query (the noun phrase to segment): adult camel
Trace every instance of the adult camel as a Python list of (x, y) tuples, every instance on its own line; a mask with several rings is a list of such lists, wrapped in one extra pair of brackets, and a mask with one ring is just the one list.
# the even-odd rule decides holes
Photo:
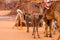
[[(50, 32), (49, 37), (52, 37), (52, 29), (51, 31), (52, 27), (51, 24), (52, 26), (52, 20), (59, 17), (57, 17), (57, 14), (60, 13), (60, 1), (51, 1), (51, 3), (50, 1), (51, 5), (47, 7), (50, 9), (44, 8), (44, 19), (46, 24), (45, 31), (46, 35), (44, 36), (48, 37), (48, 26), (49, 28), (49, 34)], [(57, 21), (59, 20), (58, 18)], [(58, 37), (58, 39), (59, 39), (59, 38)]]

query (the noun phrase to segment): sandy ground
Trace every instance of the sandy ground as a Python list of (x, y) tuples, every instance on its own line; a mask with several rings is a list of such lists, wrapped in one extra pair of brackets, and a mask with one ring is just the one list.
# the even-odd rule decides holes
[(2, 19), (2, 21), (0, 18), (0, 40), (53, 40), (57, 40), (58, 34), (57, 32), (55, 35), (54, 34), (52, 38), (46, 37), (44, 37), (44, 25), (43, 27), (39, 27), (39, 32), (40, 38), (37, 38), (37, 35), (36, 38), (36, 39), (33, 38), (32, 33), (32, 27), (30, 27), (30, 32), (28, 34), (26, 31), (26, 27), (22, 27), (24, 28), (21, 30), (16, 29), (18, 28), (13, 29), (15, 21), (16, 20), (12, 20), (4, 19), (6, 20)]
[[(12, 18), (11, 16), (3, 16), (5, 17), (1, 16), (0, 17), (0, 40), (53, 40), (57, 40), (58, 34), (59, 36), (58, 31), (55, 35), (54, 34), (52, 38), (46, 37), (44, 37), (44, 25), (43, 27), (39, 27), (39, 32), (40, 38), (37, 38), (37, 35), (36, 38), (36, 39), (33, 38), (32, 33), (32, 27), (30, 27), (30, 32), (28, 34), (26, 31), (26, 27), (22, 27), (24, 28), (22, 30), (16, 29), (18, 28), (13, 29), (15, 21), (15, 17)], [(1, 11), (0, 14), (0, 15), (5, 15), (9, 13), (11, 11), (6, 12), (8, 11), (3, 11), (5, 12)], [(3, 13), (4, 13), (5, 14), (3, 14)], [(59, 17), (59, 16), (58, 15), (58, 17)]]

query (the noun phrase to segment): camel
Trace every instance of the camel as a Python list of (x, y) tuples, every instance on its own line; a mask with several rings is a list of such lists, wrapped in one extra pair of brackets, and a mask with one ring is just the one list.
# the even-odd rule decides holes
[[(54, 10), (53, 10), (52, 4), (53, 4), (53, 2), (48, 2), (51, 3), (51, 5), (50, 6), (44, 7), (44, 21), (45, 21), (45, 36), (48, 37), (48, 35), (49, 35), (49, 37), (52, 37), (52, 21), (55, 18)], [(48, 32), (48, 28), (49, 28), (49, 32)], [(48, 34), (49, 33), (49, 34)]]
[(28, 10), (32, 12), (30, 12), (32, 17), (30, 18), (32, 18), (33, 30), (32, 36), (33, 34), (34, 38), (36, 38), (35, 34), (37, 31), (37, 35), (39, 39), (40, 37), (38, 31), (39, 23), (42, 18), (43, 14), (43, 8), (41, 3), (36, 3), (34, 2), (30, 4), (30, 9)]
[[(45, 16), (44, 19), (46, 23), (46, 27), (45, 27), (45, 30), (46, 32), (45, 33), (46, 33), (46, 38), (48, 36), (48, 32), (47, 32), (48, 27), (47, 26), (51, 26), (49, 28), (50, 29), (50, 34), (49, 34), (49, 37), (52, 37), (52, 30), (51, 29), (52, 29), (52, 26), (51, 25), (52, 25), (52, 20), (57, 19), (58, 25), (59, 26), (60, 22), (59, 22), (59, 19), (58, 20), (59, 16), (56, 15), (59, 15), (60, 12), (60, 1), (52, 1), (50, 6), (50, 5), (48, 10), (45, 8), (44, 10), (46, 11), (44, 11), (44, 15)], [(58, 37), (58, 40), (60, 37)], [(50, 15), (51, 14), (51, 15)], [(59, 28), (59, 27), (58, 27)], [(59, 36), (60, 36), (60, 35)]]

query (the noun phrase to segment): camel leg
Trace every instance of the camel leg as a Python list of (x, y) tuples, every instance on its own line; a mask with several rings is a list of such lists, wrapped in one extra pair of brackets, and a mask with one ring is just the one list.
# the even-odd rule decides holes
[(38, 30), (38, 26), (36, 26), (36, 29), (38, 38), (40, 38), (39, 35)]
[[(38, 38), (40, 38), (39, 35), (38, 31), (39, 21), (36, 21), (36, 25), (35, 23), (36, 27), (36, 30)], [(38, 20), (38, 19), (37, 18), (37, 20)]]
[(50, 36), (48, 37), (52, 37), (51, 28), (51, 26), (49, 27), (50, 31)]
[(46, 24), (45, 31), (45, 37), (48, 37), (48, 26)]
[(49, 22), (51, 22), (49, 28), (50, 33), (49, 37), (52, 37), (52, 31), (51, 33), (52, 28), (51, 24), (52, 26), (52, 21)]
[(37, 38), (35, 36), (35, 22), (33, 22), (33, 34), (31, 34), (35, 37), (33, 38)]
[(29, 23), (27, 21), (26, 25), (27, 23), (27, 32), (29, 32)]
[(35, 26), (34, 28), (33, 26), (33, 31), (32, 35), (34, 35)]
[(33, 38), (37, 38), (35, 36), (35, 27), (33, 27), (33, 34), (31, 34), (35, 37)]

